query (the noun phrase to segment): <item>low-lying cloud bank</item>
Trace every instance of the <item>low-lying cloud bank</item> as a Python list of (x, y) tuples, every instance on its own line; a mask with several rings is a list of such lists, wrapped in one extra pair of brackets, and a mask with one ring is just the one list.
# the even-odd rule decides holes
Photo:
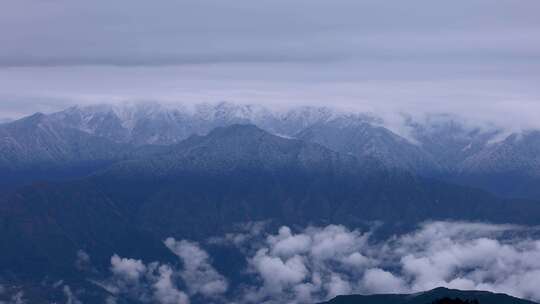
[(537, 287), (540, 277), (540, 241), (532, 236), (533, 230), (515, 226), (472, 223), (431, 222), (421, 225), (417, 231), (378, 242), (371, 242), (369, 232), (348, 229), (342, 226), (311, 227), (294, 234), (289, 227), (282, 227), (277, 234), (267, 236), (262, 246), (256, 248), (248, 258), (250, 269), (262, 284), (250, 290), (243, 298), (248, 302), (256, 302), (273, 299), (277, 302), (311, 303), (343, 294), (359, 293), (366, 294), (374, 293), (417, 292), (441, 286), (460, 289), (475, 289), (506, 293), (535, 300), (540, 300), (540, 291)]
[(313, 303), (331, 298), (337, 295), (357, 293), (367, 294), (376, 293), (417, 292), (441, 286), (459, 289), (474, 289), (505, 293), (515, 296), (540, 301), (540, 240), (537, 236), (537, 229), (508, 225), (496, 225), (477, 223), (447, 222), (429, 222), (421, 225), (416, 231), (381, 241), (374, 241), (370, 232), (349, 229), (343, 226), (311, 227), (295, 232), (290, 227), (281, 227), (279, 231), (268, 234), (260, 223), (243, 226), (244, 231), (209, 240), (212, 246), (230, 246), (238, 248), (245, 256), (247, 269), (237, 269), (250, 277), (249, 282), (232, 287), (224, 276), (218, 273), (212, 265), (210, 256), (196, 243), (167, 239), (164, 244), (180, 258), (184, 266), (180, 269), (156, 262), (144, 265), (143, 261), (112, 256), (111, 261), (111, 277), (103, 284), (113, 295), (135, 297), (145, 302), (172, 303), (189, 303), (191, 297), (196, 296), (216, 302), (239, 303)]
[(129, 258), (122, 258), (117, 255), (111, 256), (111, 277), (105, 281), (97, 283), (113, 295), (108, 299), (108, 303), (116, 303), (117, 297), (125, 297), (138, 300), (144, 303), (179, 304), (185, 304), (190, 303), (190, 296), (201, 296), (216, 302), (224, 302), (220, 298), (228, 288), (228, 281), (210, 265), (208, 254), (200, 248), (198, 244), (183, 240), (178, 241), (169, 237), (164, 243), (173, 253), (179, 257), (184, 266), (183, 269), (172, 265), (155, 262), (147, 264), (140, 260)]

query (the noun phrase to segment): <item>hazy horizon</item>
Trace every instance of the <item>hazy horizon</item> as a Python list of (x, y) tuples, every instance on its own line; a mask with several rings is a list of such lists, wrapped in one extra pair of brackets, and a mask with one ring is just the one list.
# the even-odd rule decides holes
[(297, 104), (348, 107), (375, 112), (446, 113), (465, 115), (472, 119), (500, 121), (507, 124), (518, 124), (520, 128), (539, 127), (536, 113), (540, 108), (540, 22), (536, 14), (540, 9), (539, 1), (512, 1), (463, 0), (437, 4), (427, 0), (388, 4), (377, 1), (265, 1), (255, 4), (246, 0), (224, 5), (220, 1), (206, 0), (193, 3), (182, 1), (164, 1), (159, 4), (142, 1), (94, 1), (90, 3), (59, 0), (42, 2), (28, 0), (6, 4), (7, 8), (0, 13), (0, 40), (4, 46), (0, 52), (0, 118), (14, 118), (40, 111), (57, 111), (74, 104), (143, 100), (196, 103), (225, 101), (269, 105)]

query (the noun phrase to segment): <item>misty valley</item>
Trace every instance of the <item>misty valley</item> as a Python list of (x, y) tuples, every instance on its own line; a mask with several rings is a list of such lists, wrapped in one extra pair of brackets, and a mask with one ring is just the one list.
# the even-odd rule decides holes
[(308, 106), (280, 110), (254, 105), (215, 103), (170, 107), (155, 103), (79, 106), (48, 114), (39, 113), (0, 124), (0, 300), (6, 303), (413, 303), (529, 303), (540, 300), (540, 231), (537, 227), (540, 212), (540, 131), (532, 129), (518, 132), (472, 125), (458, 116), (444, 115), (421, 120), (404, 114), (400, 126), (390, 126), (379, 115)]

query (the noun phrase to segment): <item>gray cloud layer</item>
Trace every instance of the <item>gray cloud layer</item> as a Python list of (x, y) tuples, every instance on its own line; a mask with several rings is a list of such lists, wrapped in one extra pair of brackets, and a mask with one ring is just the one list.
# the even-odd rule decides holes
[(316, 62), (358, 58), (370, 60), (401, 59), (426, 61), (443, 58), (448, 62), (457, 62), (461, 60), (492, 61), (503, 58), (519, 61), (538, 56), (539, 42), (537, 38), (539, 22), (536, 13), (540, 7), (537, 1), (498, 1), (496, 5), (486, 0), (461, 1), (449, 3), (417, 0), (400, 3), (383, 3), (371, 0), (307, 1), (242, 1), (228, 2), (205, 0), (196, 2), (167, 0), (159, 3), (125, 0), (112, 2), (102, 0), (89, 2), (60, 0), (48, 1), (25, 0), (7, 4), (0, 14), (2, 45), (0, 64), (4, 66), (107, 65), (152, 65), (197, 64), (228, 62)]
[(195, 102), (233, 101), (272, 104), (302, 103), (418, 111), (476, 112), (489, 117), (501, 117), (511, 110), (514, 119), (532, 121), (538, 119), (530, 112), (539, 111), (540, 89), (540, 20), (537, 16), (540, 6), (536, 0), (513, 1), (463, 0), (447, 2), (420, 0), (393, 3), (370, 0), (306, 1), (246, 1), (225, 2), (216, 0), (188, 1), (165, 0), (158, 3), (140, 0), (104, 1), (25, 0), (5, 3), (0, 16), (0, 117), (16, 117), (38, 111), (58, 110), (71, 104), (143, 99)]

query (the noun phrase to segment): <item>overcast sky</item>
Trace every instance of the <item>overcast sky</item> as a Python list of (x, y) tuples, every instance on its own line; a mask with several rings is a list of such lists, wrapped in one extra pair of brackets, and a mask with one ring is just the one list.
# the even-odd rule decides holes
[(540, 122), (540, 56), (540, 0), (466, 0), (444, 1), (422, 0), (403, 1), (325, 0), (239, 0), (231, 1), (209, 0), (186, 1), (178, 0), (147, 1), (139, 0), (19, 0), (4, 2), (0, 14), (0, 117), (16, 117), (38, 111), (52, 111), (78, 103), (114, 102), (125, 100), (154, 100), (187, 102), (228, 101), (270, 104), (313, 104), (354, 106), (363, 109), (390, 109), (398, 111), (432, 111), (475, 112), (487, 117)]

